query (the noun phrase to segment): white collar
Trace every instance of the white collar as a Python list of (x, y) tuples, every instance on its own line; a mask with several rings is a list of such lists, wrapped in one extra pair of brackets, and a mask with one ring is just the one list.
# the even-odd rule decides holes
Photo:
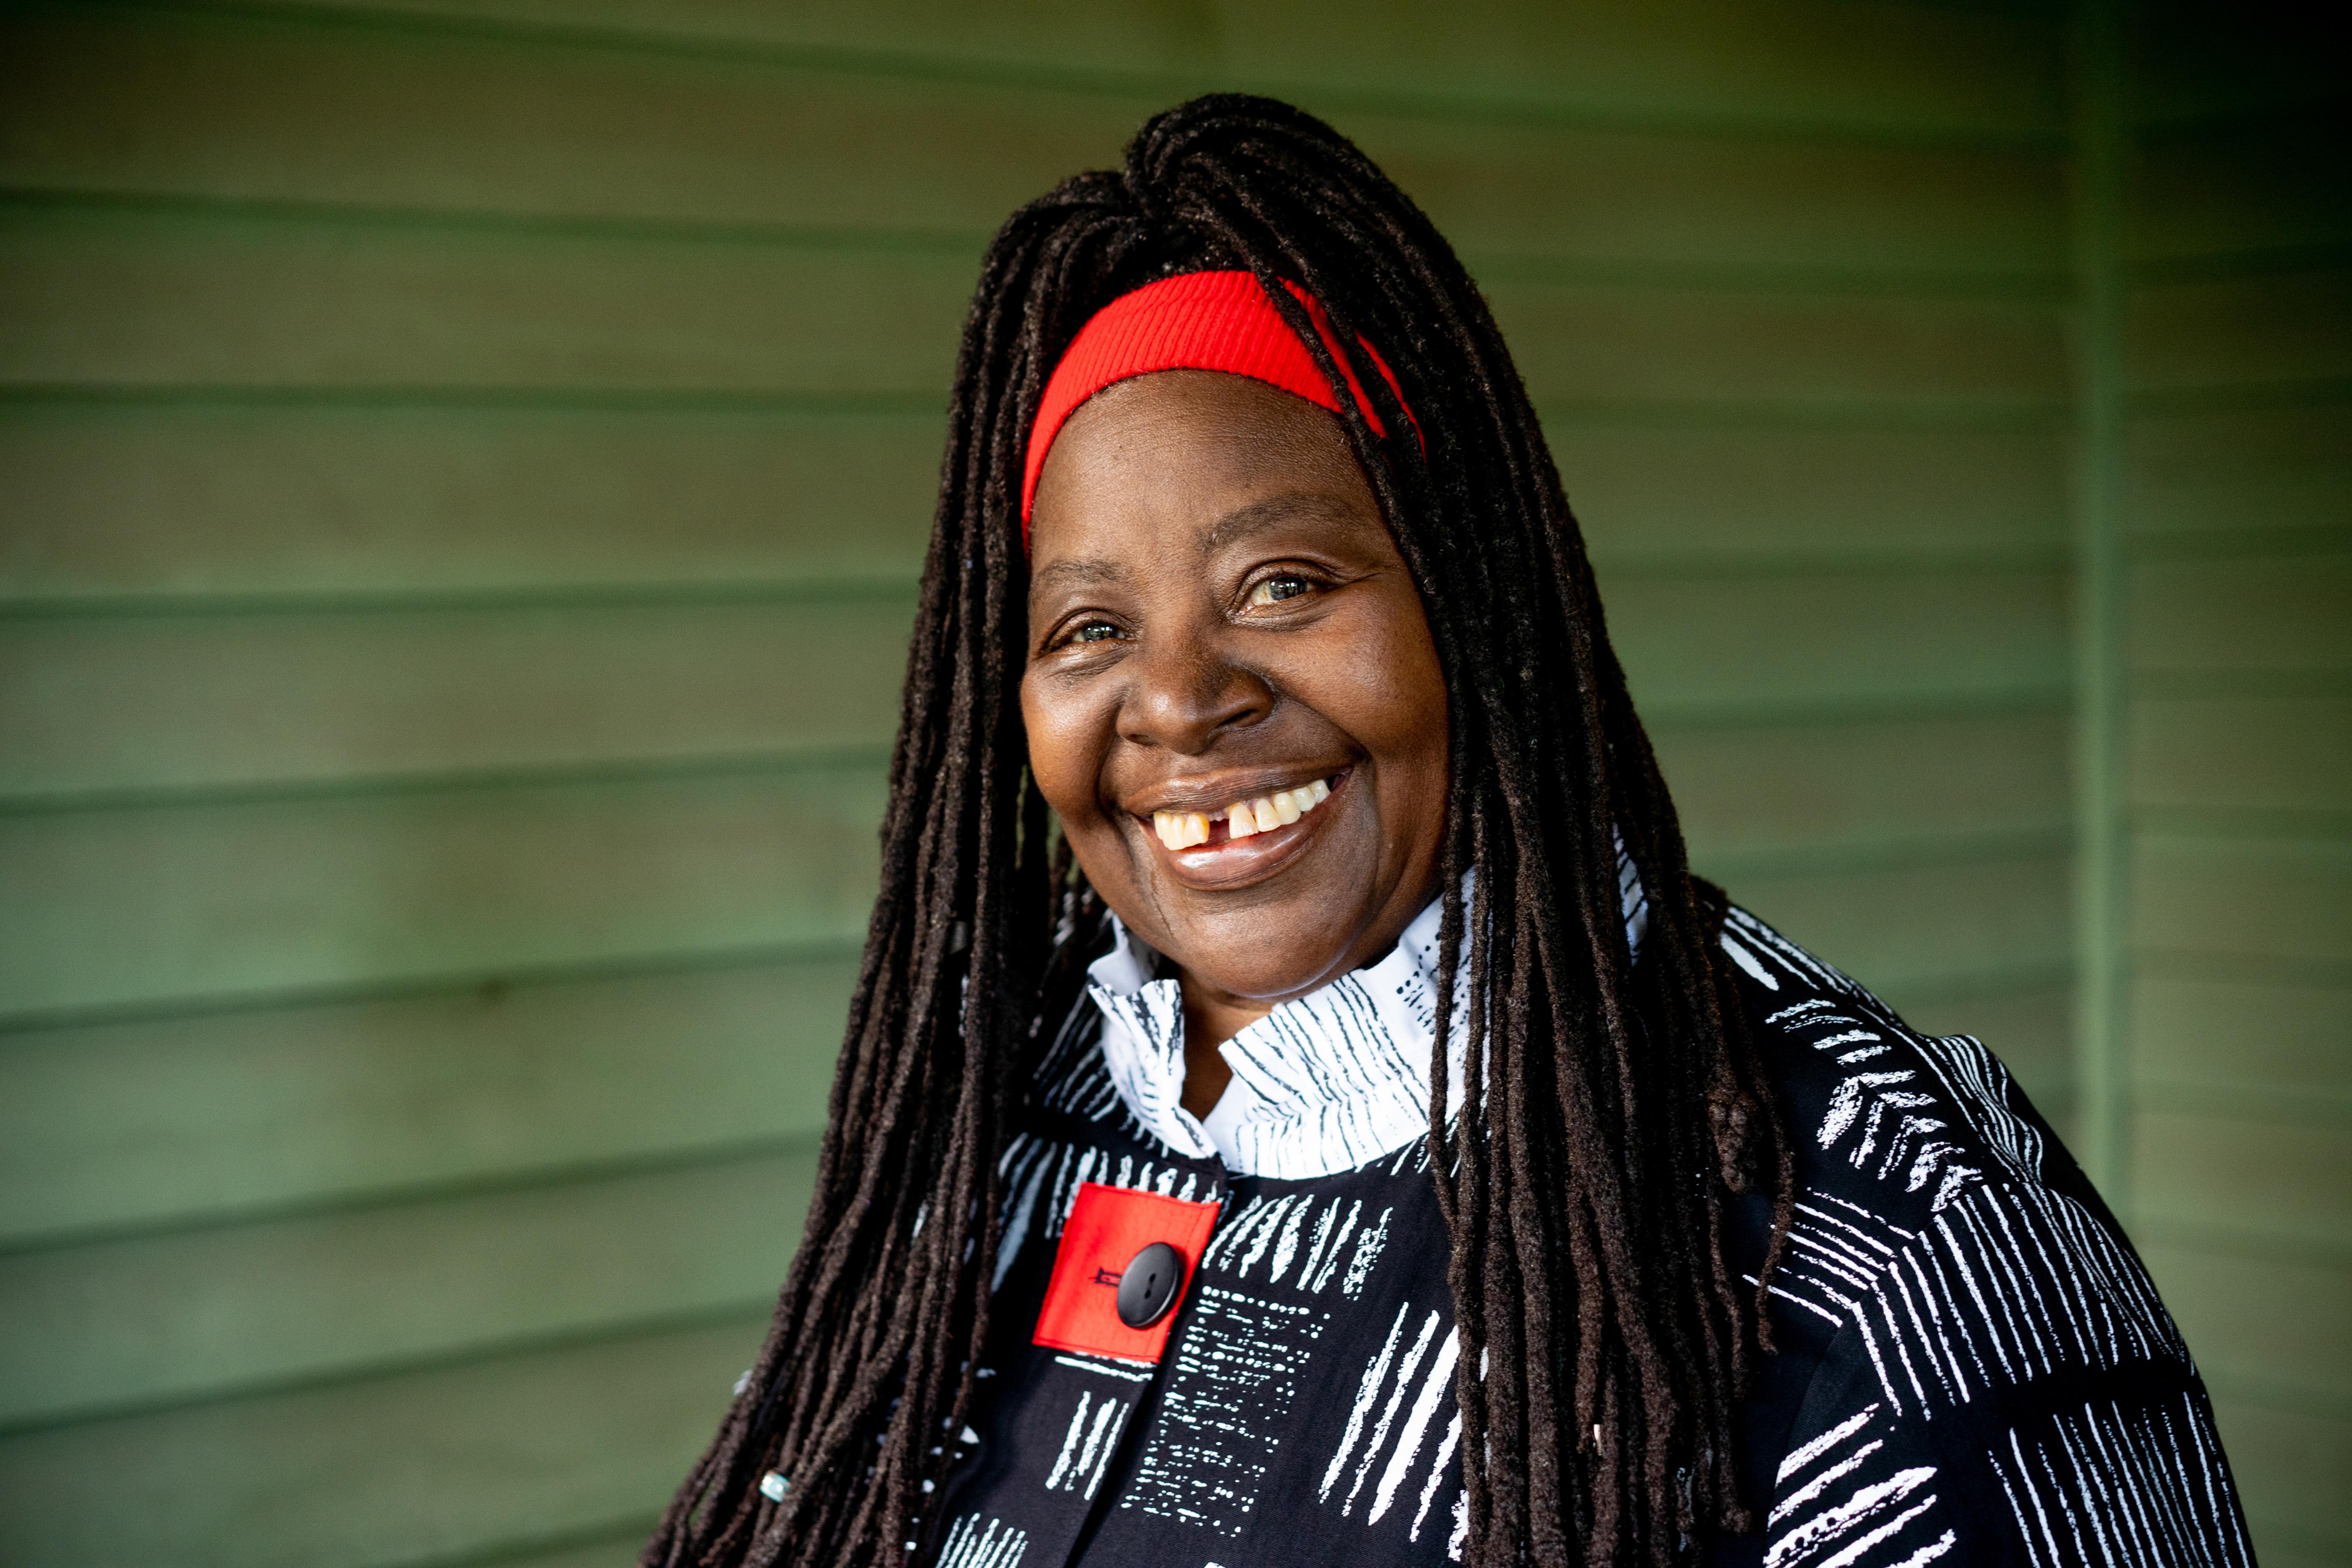
[[(1407, 1144), (1427, 1129), (1442, 900), (1433, 900), (1412, 921), (1388, 955), (1308, 994), (1280, 1005), (1218, 1047), (1234, 1077), (1206, 1119), (1196, 1118), (1180, 1104), (1185, 1076), (1182, 1004), (1179, 981), (1153, 977), (1154, 953), (1114, 918), (1112, 949), (1090, 965), (1088, 994), (1104, 1018), (1099, 1048), (1112, 1085), (1144, 1129), (1172, 1150), (1196, 1158), (1219, 1157), (1232, 1173), (1280, 1179), (1308, 1179), (1356, 1168)], [(1629, 946), (1637, 952), (1648, 922), (1646, 900), (1621, 838), (1618, 843), (1621, 904)], [(1456, 989), (1448, 1102), (1460, 1104), (1468, 997)]]

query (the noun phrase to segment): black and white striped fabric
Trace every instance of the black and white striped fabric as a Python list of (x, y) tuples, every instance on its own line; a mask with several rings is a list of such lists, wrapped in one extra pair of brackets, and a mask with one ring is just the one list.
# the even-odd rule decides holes
[[(1008, 1195), (991, 1342), (974, 1416), (924, 1543), (945, 1568), (1440, 1563), (1459, 1558), (1465, 1530), (1447, 1241), (1428, 1179), (1425, 1138), (1437, 926), (1433, 907), (1386, 959), (1276, 1011), (1224, 1047), (1234, 1087), (1205, 1121), (1181, 1110), (1181, 998), (1124, 932), (1093, 968), (1089, 996), (1060, 1033), (1001, 1165)], [(1786, 1568), (2252, 1564), (2242, 1519), (2202, 1385), (2179, 1333), (2111, 1216), (1992, 1054), (1972, 1038), (1921, 1037), (1868, 993), (1738, 910), (1724, 937), (1800, 1148), (1797, 1220), (1770, 1297), (1780, 1351), (1738, 1415), (1741, 1474), (1761, 1532), (1706, 1543), (1707, 1563)], [(1056, 1351), (1030, 1342), (1066, 1216), (1087, 1182), (1222, 1205), (1157, 1365)], [(1743, 1199), (1736, 1240), (1753, 1279), (1769, 1227), (1763, 1203)], [(1627, 938), (1638, 953), (1647, 910), (1625, 865)]]

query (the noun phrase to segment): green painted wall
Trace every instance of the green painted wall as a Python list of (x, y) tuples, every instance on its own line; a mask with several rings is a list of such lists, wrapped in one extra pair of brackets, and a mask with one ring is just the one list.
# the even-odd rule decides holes
[[(2084, 95), (2063, 17), (2030, 7), (1817, 0), (1461, 5), (754, 4), (750, 0), (259, 0), (247, 5), (10, 6), (0, 53), (0, 1557), (36, 1564), (619, 1565), (716, 1419), (790, 1255), (873, 867), (873, 830), (957, 324), (988, 230), (1064, 172), (1107, 163), (1141, 116), (1202, 87), (1246, 85), (1293, 95), (1354, 133), (1432, 209), (1490, 291), (1543, 409), (1703, 868), (1927, 1023), (1982, 1033), (2063, 1122), (2084, 1105), (2223, 1396), (2251, 1492), (2312, 1561), (2352, 1562), (2352, 1526), (2308, 1500), (2347, 1476), (2344, 1037), (2347, 705), (2342, 186), (2278, 174), (2304, 99), (2251, 68), (2219, 89), (2189, 47), (2106, 118), (2118, 173), (2082, 200), (2068, 181)], [(2095, 947), (2090, 1072), (2074, 1051), (2074, 912), (2105, 900), (2127, 918)], [(2075, 693), (2091, 687), (2114, 770), (2070, 773)], [(2231, 1300), (2257, 1266), (2292, 1274), (2309, 1309)], [(2105, 643), (2080, 637), (2078, 556), (2115, 607)], [(2078, 824), (2105, 798), (2119, 847), (2077, 865)], [(2080, 239), (2090, 211), (2113, 216), (2109, 263)]]
[(2219, 9), (2168, 3), (2130, 12), (2118, 28), (2111, 180), (2091, 194), (2114, 212), (2111, 457), (2115, 854), (2105, 889), (2114, 920), (2110, 1040), (2089, 1062), (2110, 1135), (2105, 1177), (2204, 1368), (2268, 1565), (2352, 1563), (2352, 100), (2325, 8)]

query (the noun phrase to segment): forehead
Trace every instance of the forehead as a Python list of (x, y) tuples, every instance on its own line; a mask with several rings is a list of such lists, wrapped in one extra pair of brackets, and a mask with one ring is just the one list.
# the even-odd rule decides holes
[(1288, 497), (1303, 511), (1377, 515), (1376, 504), (1338, 417), (1321, 406), (1250, 378), (1224, 373), (1182, 370), (1155, 373), (1118, 383), (1088, 400), (1064, 424), (1044, 465), (1032, 519), (1032, 560), (1040, 563), (1076, 548), (1092, 553), (1120, 540), (1164, 543), (1171, 530), (1205, 538), (1235, 514), (1278, 497)]

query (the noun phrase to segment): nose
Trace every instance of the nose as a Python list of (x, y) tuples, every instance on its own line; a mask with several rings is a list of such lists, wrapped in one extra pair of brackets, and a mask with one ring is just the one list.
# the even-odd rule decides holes
[(1131, 681), (1122, 703), (1118, 726), (1121, 738), (1131, 744), (1166, 750), (1182, 755), (1196, 755), (1208, 749), (1220, 734), (1263, 721), (1274, 706), (1275, 691), (1260, 674), (1231, 659), (1212, 642), (1162, 638), (1156, 647), (1149, 644), (1129, 664)]

